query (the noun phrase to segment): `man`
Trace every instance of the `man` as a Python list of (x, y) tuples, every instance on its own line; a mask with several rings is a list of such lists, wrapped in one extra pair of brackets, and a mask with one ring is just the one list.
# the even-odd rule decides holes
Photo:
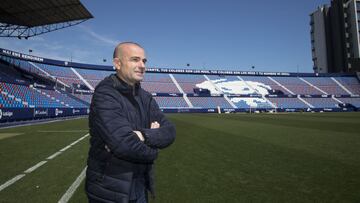
[(91, 104), (89, 118), (89, 125), (91, 138), (86, 177), (86, 190), (89, 202), (147, 202), (147, 193), (148, 189), (154, 196), (153, 169), (153, 162), (157, 157), (159, 149), (169, 146), (175, 140), (175, 127), (167, 120), (150, 94), (142, 89), (140, 85), (145, 73), (145, 69), (146, 58), (144, 49), (138, 44), (131, 42), (125, 42), (118, 45), (115, 49), (113, 57), (113, 63), (116, 70), (116, 74), (111, 75), (99, 83), (95, 90)]

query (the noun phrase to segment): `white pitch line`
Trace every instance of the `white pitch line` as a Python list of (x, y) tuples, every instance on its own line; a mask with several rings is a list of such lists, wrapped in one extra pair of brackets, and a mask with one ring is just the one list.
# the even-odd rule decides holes
[(1, 191), (11, 185), (25, 176), (25, 174), (21, 174), (19, 175), (18, 175), (6, 182), (0, 186), (0, 191)]
[(69, 145), (65, 147), (62, 149), (58, 151), (63, 152), (65, 151), (71, 147), (71, 145)]
[(38, 168), (48, 162), (46, 161), (42, 161), (40, 162), (35, 165), (24, 171), (24, 173), (30, 173), (37, 169)]
[(78, 143), (80, 140), (78, 140), (74, 141), (74, 142), (69, 145), (72, 146)]
[(90, 133), (87, 134), (78, 140), (80, 141), (86, 138), (89, 134)]
[(89, 136), (89, 133), (86, 134), (82, 137), (78, 139), (80, 141), (84, 139), (88, 136)]
[[(42, 161), (24, 171), (25, 174), (20, 174), (11, 179), (4, 183), (5, 184), (0, 185), (0, 191), (1, 191), (9, 186), (13, 184), (17, 181), (24, 177), (25, 175), (30, 173), (37, 169), (38, 168), (48, 162), (46, 161)], [(72, 146), (78, 142), (84, 139), (88, 136), (89, 136), (89, 133), (85, 134), (85, 135), (74, 142), (60, 150), (47, 158), (45, 158), (49, 160), (52, 159), (60, 154), (71, 147)]]
[(74, 142), (76, 144), (78, 142), (84, 139), (88, 136), (89, 136), (89, 133), (87, 133), (87, 134), (75, 141), (67, 146), (60, 150), (58, 151), (63, 152), (65, 151), (74, 145)]
[(47, 158), (45, 159), (50, 160), (54, 158), (63, 152), (57, 152)]
[(67, 203), (73, 195), (85, 177), (86, 169), (88, 167), (85, 167), (80, 174), (68, 189), (61, 198), (58, 202), (59, 203)]

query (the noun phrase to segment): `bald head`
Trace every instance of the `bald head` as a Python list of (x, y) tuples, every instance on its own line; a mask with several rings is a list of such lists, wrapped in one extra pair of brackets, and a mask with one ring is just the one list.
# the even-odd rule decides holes
[(133, 42), (121, 42), (123, 43), (119, 43), (115, 48), (113, 54), (113, 58), (121, 58), (123, 55), (123, 49), (128, 46), (136, 46), (141, 48), (142, 50), (143, 48), (143, 47), (137, 43)]

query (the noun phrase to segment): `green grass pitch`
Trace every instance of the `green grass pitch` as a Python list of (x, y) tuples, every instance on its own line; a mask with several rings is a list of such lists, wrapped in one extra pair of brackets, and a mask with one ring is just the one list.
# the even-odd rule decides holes
[[(154, 202), (360, 202), (360, 113), (292, 113), (288, 114), (171, 114), (167, 116), (175, 123), (177, 131), (177, 139), (171, 147), (161, 151), (156, 163), (156, 198)], [(86, 165), (89, 137), (79, 140), (88, 133), (87, 118), (5, 129), (0, 129), (0, 186), (18, 175), (25, 175), (12, 184), (0, 191), (0, 202), (58, 202), (79, 175)], [(87, 202), (84, 191), (84, 180), (68, 202)], [(39, 163), (43, 164), (32, 171), (31, 168)], [(57, 152), (60, 152), (51, 159), (48, 159)]]

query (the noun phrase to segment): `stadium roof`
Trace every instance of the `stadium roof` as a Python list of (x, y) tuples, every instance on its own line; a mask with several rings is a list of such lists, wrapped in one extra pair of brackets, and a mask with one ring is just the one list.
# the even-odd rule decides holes
[(85, 8), (79, 0), (30, 0), (32, 1), (24, 0), (2, 0), (0, 4), (0, 37), (23, 37), (25, 38), (49, 32), (75, 25), (85, 21), (93, 17), (91, 13)]

